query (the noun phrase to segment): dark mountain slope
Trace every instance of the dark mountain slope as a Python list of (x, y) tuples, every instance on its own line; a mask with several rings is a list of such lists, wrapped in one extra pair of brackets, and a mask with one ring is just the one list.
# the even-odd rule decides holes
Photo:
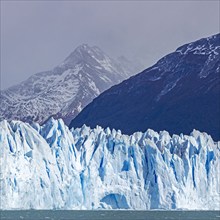
[(190, 133), (194, 128), (209, 133), (215, 139), (220, 140), (220, 39), (220, 33), (208, 38), (204, 38), (195, 42), (181, 46), (174, 52), (164, 57), (153, 66), (145, 70), (139, 74), (109, 89), (99, 96), (90, 104), (71, 122), (70, 127), (78, 127), (84, 124), (93, 127), (97, 125), (119, 129), (128, 134), (138, 131), (145, 131), (148, 127), (158, 131), (164, 129), (172, 133)]

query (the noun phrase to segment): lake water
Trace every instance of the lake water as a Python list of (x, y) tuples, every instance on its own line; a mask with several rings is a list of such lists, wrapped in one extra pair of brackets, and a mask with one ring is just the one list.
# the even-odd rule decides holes
[(48, 210), (41, 210), (39, 211), (32, 210), (28, 211), (0, 211), (0, 220), (15, 220), (19, 219), (19, 220), (23, 219), (32, 220), (71, 220), (69, 219), (78, 220), (173, 220), (214, 220), (220, 220), (220, 211), (120, 211), (110, 211), (112, 210), (104, 211), (74, 211), (58, 210), (54, 211)]

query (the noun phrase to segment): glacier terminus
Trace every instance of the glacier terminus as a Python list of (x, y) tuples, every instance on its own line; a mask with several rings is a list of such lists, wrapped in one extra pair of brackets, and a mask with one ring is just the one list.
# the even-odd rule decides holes
[(130, 135), (123, 135), (120, 130), (98, 127), (92, 129), (86, 126), (69, 129), (61, 119), (57, 120), (52, 118), (41, 126), (36, 123), (29, 124), (19, 121), (9, 121), (4, 120), (0, 122), (0, 209), (133, 209), (137, 210), (160, 209), (219, 209), (220, 199), (220, 142), (214, 142), (210, 135), (195, 130), (188, 136), (183, 134), (170, 136), (168, 132), (162, 131), (158, 133), (149, 129), (145, 132), (137, 132)]

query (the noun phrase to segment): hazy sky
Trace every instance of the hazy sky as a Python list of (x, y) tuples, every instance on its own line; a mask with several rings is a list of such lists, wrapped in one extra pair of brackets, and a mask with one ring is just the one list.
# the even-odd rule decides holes
[(45, 1), (1, 1), (1, 88), (3, 89), (21, 81), (33, 74), (40, 71), (49, 70), (63, 61), (67, 55), (75, 49), (80, 44), (85, 43), (98, 46), (109, 55), (115, 58), (120, 55), (124, 55), (128, 58), (133, 59), (138, 59), (147, 67), (155, 62), (167, 53), (171, 52), (181, 45), (219, 32), (219, 5), (219, 1), (145, 1)]

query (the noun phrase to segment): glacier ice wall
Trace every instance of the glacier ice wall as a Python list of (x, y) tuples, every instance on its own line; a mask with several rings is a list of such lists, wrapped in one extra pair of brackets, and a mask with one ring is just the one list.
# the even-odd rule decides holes
[(18, 121), (8, 122), (4, 120), (0, 122), (0, 209), (220, 209), (220, 142), (214, 142), (210, 136), (195, 130), (189, 136), (183, 135), (176, 135), (170, 136), (165, 130), (158, 133), (149, 129), (145, 133), (137, 132), (130, 136), (124, 135), (119, 131), (101, 128), (97, 126), (94, 130), (85, 126), (81, 128), (69, 130), (64, 124), (62, 120), (51, 120), (42, 126), (35, 124), (29, 124)]

